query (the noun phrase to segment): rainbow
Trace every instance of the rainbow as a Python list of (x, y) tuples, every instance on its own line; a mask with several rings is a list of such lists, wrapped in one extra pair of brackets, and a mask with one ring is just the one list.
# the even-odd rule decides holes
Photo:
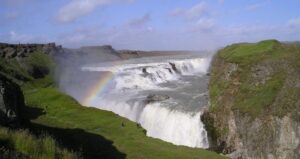
[(93, 85), (87, 92), (87, 96), (86, 94), (81, 103), (81, 104), (85, 106), (89, 106), (93, 103), (96, 98), (97, 97), (103, 95), (103, 94), (112, 83), (112, 80), (118, 72), (117, 73), (117, 68), (121, 65), (125, 63), (126, 60), (121, 60), (113, 63), (113, 65), (108, 69), (112, 71), (106, 72), (102, 75), (100, 77), (98, 81), (95, 85)]

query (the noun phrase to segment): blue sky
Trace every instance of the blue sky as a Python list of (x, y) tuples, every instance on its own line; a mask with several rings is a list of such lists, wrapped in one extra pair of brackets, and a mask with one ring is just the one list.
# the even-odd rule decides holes
[(166, 50), (198, 50), (213, 49), (237, 42), (252, 42), (261, 40), (274, 38), (283, 41), (289, 41), (300, 40), (300, 0), (246, 0), (236, 1), (230, 0), (197, 0), (0, 0), (0, 41), (12, 43), (34, 43), (55, 42), (66, 47), (76, 48), (85, 45), (100, 45), (109, 44), (118, 49)]

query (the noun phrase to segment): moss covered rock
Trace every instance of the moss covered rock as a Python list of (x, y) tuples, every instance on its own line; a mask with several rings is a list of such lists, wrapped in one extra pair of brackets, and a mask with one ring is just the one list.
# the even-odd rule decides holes
[(211, 145), (224, 153), (229, 154), (234, 158), (245, 158), (250, 159), (265, 158), (276, 159), (274, 158), (295, 159), (300, 158), (300, 93), (300, 44), (284, 44), (274, 40), (267, 40), (256, 43), (248, 43), (234, 44), (221, 49), (215, 56), (211, 68), (211, 77), (209, 85), (210, 109), (206, 114), (204, 119), (209, 133), (212, 138)]

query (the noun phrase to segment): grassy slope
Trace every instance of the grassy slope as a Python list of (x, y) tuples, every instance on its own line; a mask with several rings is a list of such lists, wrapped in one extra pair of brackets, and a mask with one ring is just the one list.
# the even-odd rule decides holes
[[(25, 130), (17, 130), (19, 131), (12, 130), (2, 127), (0, 127), (0, 145), (4, 146), (5, 150), (0, 151), (0, 153), (4, 153), (8, 150), (12, 150), (17, 152), (26, 156), (30, 156), (31, 158), (40, 159), (50, 159), (54, 158), (69, 159), (73, 159), (77, 157), (75, 154), (71, 153), (65, 149), (62, 149), (56, 142), (52, 137), (46, 134), (40, 137), (33, 136), (32, 134)], [(0, 157), (8, 158), (8, 156), (2, 156), (3, 154)]]
[[(24, 86), (25, 93), (25, 97), (27, 105), (45, 110), (47, 113), (32, 121), (35, 123), (45, 125), (51, 127), (55, 127), (67, 129), (81, 129), (91, 134), (102, 136), (107, 139), (113, 141), (113, 145), (122, 153), (126, 154), (126, 158), (134, 158), (155, 159), (159, 158), (170, 159), (180, 158), (189, 159), (195, 158), (200, 159), (217, 159), (226, 158), (213, 152), (201, 149), (195, 149), (182, 146), (176, 146), (163, 141), (145, 136), (143, 129), (138, 127), (136, 124), (111, 112), (91, 108), (83, 107), (71, 98), (63, 94), (53, 87), (38, 87), (40, 88), (27, 86), (26, 89)], [(102, 156), (111, 157), (110, 150), (103, 149), (98, 151), (96, 156)], [(76, 138), (77, 142), (82, 142), (86, 139)], [(125, 122), (125, 127), (121, 127), (122, 122)], [(96, 144), (91, 146), (97, 146)]]
[[(22, 154), (27, 157), (39, 159), (47, 159), (58, 158), (71, 159), (78, 158), (78, 155), (67, 150), (63, 148), (57, 143), (53, 137), (47, 134), (43, 134), (39, 136), (34, 135), (27, 130), (10, 129), (10, 128), (0, 126), (0, 157), (8, 158), (12, 157), (11, 153), (17, 154), (16, 153)], [(20, 85), (24, 84), (24, 82), (34, 81), (35, 80), (30, 73), (33, 68), (39, 68), (52, 74), (54, 72), (51, 70), (55, 64), (45, 54), (40, 51), (38, 51), (19, 61), (16, 58), (12, 59), (8, 59), (0, 58), (0, 74), (1, 74), (7, 77)], [(46, 76), (43, 81), (51, 82), (50, 76)]]
[[(300, 96), (300, 90), (295, 87), (286, 88), (282, 91), (285, 82), (294, 78), (292, 74), (288, 72), (291, 70), (299, 70), (300, 64), (300, 45), (288, 44), (282, 44), (275, 40), (267, 40), (256, 43), (235, 44), (220, 50), (216, 56), (217, 60), (221, 61), (225, 61), (225, 63), (233, 63), (237, 64), (239, 68), (232, 76), (232, 80), (230, 81), (220, 80), (224, 73), (223, 69), (217, 68), (220, 66), (214, 66), (212, 69), (212, 74), (210, 84), (210, 95), (213, 111), (220, 111), (222, 104), (225, 100), (219, 100), (220, 96), (231, 91), (234, 92), (235, 99), (233, 108), (241, 112), (246, 113), (254, 117), (267, 113), (271, 113), (274, 115), (282, 116), (294, 110), (299, 110), (296, 103)], [(276, 68), (276, 70), (264, 84), (256, 84), (251, 75), (252, 68), (257, 64), (263, 64), (264, 62), (269, 63), (270, 66)], [(274, 103), (276, 98), (279, 94), (280, 90), (282, 92), (281, 96), (285, 96), (281, 100), (286, 102), (280, 104)], [(239, 84), (234, 85), (234, 82)], [(277, 67), (281, 65), (283, 67)]]
[[(0, 59), (0, 73), (1, 73), (11, 78), (21, 85), (24, 92), (26, 105), (28, 106), (27, 110), (25, 114), (32, 122), (27, 126), (34, 132), (40, 135), (40, 131), (45, 131), (55, 137), (60, 144), (68, 148), (79, 152), (85, 158), (125, 158), (144, 159), (159, 158), (170, 159), (181, 158), (188, 159), (192, 158), (203, 159), (217, 159), (226, 158), (213, 152), (201, 149), (196, 149), (180, 146), (176, 146), (163, 141), (145, 136), (143, 129), (139, 127), (134, 123), (111, 112), (90, 108), (83, 107), (70, 97), (60, 92), (54, 85), (51, 75), (53, 68), (53, 64), (47, 55), (37, 52), (19, 62), (14, 59), (9, 61)], [(36, 80), (31, 73), (34, 68), (41, 68), (41, 72), (49, 69), (50, 75)], [(38, 142), (44, 140), (34, 137), (29, 137)], [(11, 147), (19, 152), (25, 152), (21, 149)], [(125, 127), (121, 126), (122, 122), (125, 123)], [(22, 134), (23, 132), (15, 132)], [(11, 139), (16, 137), (11, 136)], [(33, 155), (31, 153), (26, 154)]]

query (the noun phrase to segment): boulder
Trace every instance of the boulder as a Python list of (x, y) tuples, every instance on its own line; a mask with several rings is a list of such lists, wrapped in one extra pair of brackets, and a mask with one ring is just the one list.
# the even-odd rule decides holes
[(166, 100), (170, 98), (168, 95), (161, 95), (151, 94), (149, 95), (148, 95), (145, 101), (147, 104), (150, 103), (161, 101), (162, 101)]
[(175, 64), (176, 63), (169, 62), (170, 66), (171, 66), (172, 70), (179, 74), (180, 74), (180, 70), (178, 70)]

